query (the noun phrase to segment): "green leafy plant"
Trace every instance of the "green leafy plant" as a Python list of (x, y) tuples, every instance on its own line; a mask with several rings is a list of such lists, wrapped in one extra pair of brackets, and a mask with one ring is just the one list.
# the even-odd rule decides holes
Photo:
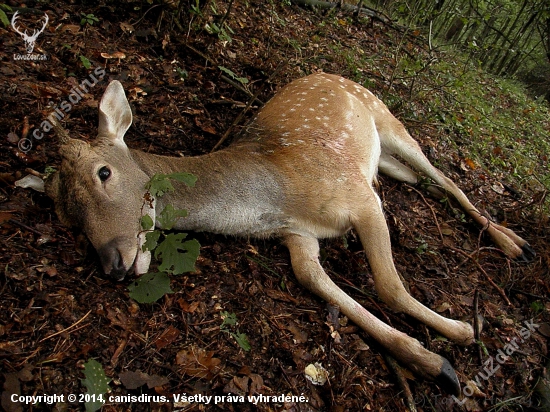
[(104, 396), (110, 389), (109, 385), (110, 379), (106, 376), (101, 364), (93, 359), (89, 359), (84, 365), (84, 373), (85, 379), (81, 380), (82, 384), (87, 388), (88, 392), (84, 395), (86, 412), (92, 412), (101, 409), (101, 408), (105, 402)]
[(90, 25), (92, 25), (99, 22), (99, 19), (93, 14), (91, 14), (81, 13), (81, 17), (82, 16), (80, 24), (83, 26), (87, 24)]
[(195, 15), (199, 17), (203, 17), (203, 14), (200, 7), (200, 0), (195, 0), (195, 4), (191, 4), (190, 8), (190, 12)]
[(236, 80), (242, 84), (244, 84), (243, 85), (248, 83), (248, 79), (247, 78), (239, 77), (232, 71), (222, 66), (219, 66), (219, 69), (230, 76), (232, 79)]
[(428, 245), (423, 239), (419, 238), (415, 239), (420, 242), (416, 249), (416, 253), (420, 255), (425, 254), (428, 248)]
[(158, 273), (148, 273), (141, 276), (128, 287), (130, 296), (139, 303), (152, 303), (159, 299), (166, 294), (173, 293), (172, 289), (170, 287), (170, 280), (169, 275), (165, 272), (160, 272)]
[(543, 311), (545, 307), (545, 306), (542, 302), (538, 301), (532, 301), (530, 305), (532, 311), (536, 314), (537, 314)]
[(12, 11), (11, 7), (3, 3), (1, 3), (0, 6), (0, 20), (3, 24), (5, 28), (6, 27), (10, 26), (11, 23), (6, 14), (6, 11), (10, 12)]
[(189, 76), (189, 74), (187, 70), (177, 67), (176, 66), (176, 71), (180, 77), (181, 80), (186, 80)]
[(165, 195), (163, 194), (174, 192), (175, 190), (170, 180), (175, 180), (179, 182), (184, 183), (189, 187), (193, 187), (196, 182), (196, 177), (190, 173), (180, 172), (174, 172), (176, 173), (166, 174), (159, 173), (154, 175), (146, 185), (146, 188), (150, 194), (154, 197), (159, 197)]
[[(243, 333), (240, 333), (238, 329), (236, 329), (237, 319), (236, 314), (223, 311), (222, 313), (221, 311), (222, 323), (220, 326), (220, 330), (232, 336), (243, 350), (248, 352), (251, 348), (247, 335)], [(233, 330), (230, 329), (235, 329), (235, 333)]]
[(214, 22), (205, 24), (205, 29), (209, 34), (213, 34), (217, 35), (220, 40), (228, 43), (232, 41), (231, 34), (234, 34), (234, 31), (230, 27), (225, 25), (221, 26)]
[(90, 69), (91, 67), (91, 63), (89, 59), (86, 56), (80, 55), (80, 59), (82, 64), (86, 69)]
[[(141, 227), (146, 233), (143, 251), (150, 250), (155, 258), (161, 261), (158, 268), (159, 272), (144, 274), (129, 286), (130, 297), (141, 303), (152, 303), (168, 293), (173, 293), (170, 287), (170, 280), (169, 275), (177, 275), (194, 270), (194, 265), (200, 251), (200, 244), (194, 239), (186, 240), (187, 233), (165, 233), (171, 230), (178, 220), (187, 216), (187, 210), (177, 209), (168, 204), (157, 217), (161, 229), (154, 229), (155, 221), (148, 215), (144, 215), (141, 219)], [(193, 187), (196, 181), (196, 177), (188, 173), (173, 173), (169, 174), (155, 174), (146, 185), (147, 192), (144, 197), (144, 202), (152, 203), (153, 199), (161, 197), (165, 194), (175, 191), (171, 179)]]

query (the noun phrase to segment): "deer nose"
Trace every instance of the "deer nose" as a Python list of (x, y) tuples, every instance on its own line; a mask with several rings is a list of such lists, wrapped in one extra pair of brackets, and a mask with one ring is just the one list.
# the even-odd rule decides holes
[(116, 248), (112, 263), (111, 264), (111, 271), (110, 273), (111, 277), (118, 281), (119, 281), (123, 280), (126, 274), (127, 270), (125, 269), (123, 260), (120, 251)]
[(97, 250), (103, 267), (105, 275), (110, 275), (113, 279), (118, 281), (123, 280), (127, 272), (122, 255), (119, 249), (111, 244), (108, 244)]

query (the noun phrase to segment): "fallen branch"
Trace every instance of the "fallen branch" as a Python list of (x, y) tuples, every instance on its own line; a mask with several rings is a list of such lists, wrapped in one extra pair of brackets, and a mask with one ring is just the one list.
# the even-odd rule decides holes
[(417, 412), (414, 399), (406, 378), (403, 373), (400, 366), (393, 357), (387, 354), (384, 354), (384, 357), (390, 368), (396, 376), (400, 387), (404, 394), (406, 404), (410, 411), (411, 412)]
[(15, 225), (21, 228), (31, 232), (39, 236), (44, 236), (44, 233), (41, 232), (37, 230), (14, 219), (8, 219), (8, 223), (14, 224)]
[(360, 1), (359, 6), (354, 5), (345, 3), (341, 4), (341, 6), (337, 3), (333, 3), (321, 0), (290, 0), (294, 3), (301, 6), (317, 7), (323, 9), (331, 9), (336, 7), (340, 7), (344, 11), (354, 12), (355, 15), (362, 13), (372, 18), (373, 19), (389, 25), (393, 26), (397, 28), (402, 28), (394, 24), (388, 17), (384, 16), (379, 12), (375, 10), (362, 5)]
[[(481, 342), (481, 330), (479, 310), (479, 290), (476, 288), (474, 295), (474, 317), (473, 321), (474, 325), (474, 338), (476, 342)], [(478, 355), (481, 365), (483, 361), (483, 355), (482, 348), (480, 344), (478, 344)]]
[[(255, 102), (262, 106), (264, 105), (264, 102), (256, 98), (258, 94), (253, 95), (250, 91), (243, 87), (242, 84), (226, 76), (222, 75), (221, 79), (243, 93), (249, 96), (249, 97), (253, 97), (253, 101), (251, 102)], [(259, 90), (262, 91), (261, 87)]]
[(287, 64), (280, 64), (271, 75), (256, 92), (249, 100), (246, 106), (233, 122), (210, 152), (213, 152), (227, 139), (234, 129), (235, 127), (242, 119), (253, 103), (258, 100), (263, 106), (263, 102), (257, 99), (258, 96), (265, 86), (267, 84), (272, 81), (276, 74), (278, 74), (282, 68)]
[(449, 246), (450, 249), (464, 256), (472, 261), (496, 290), (497, 290), (503, 299), (504, 299), (508, 306), (512, 305), (505, 292), (501, 287), (497, 285), (494, 281), (482, 267), (480, 263), (475, 259), (471, 256), (465, 252), (459, 249)]
[(439, 224), (438, 222), (436, 213), (432, 206), (429, 204), (421, 192), (415, 188), (411, 186), (406, 186), (408, 187), (416, 192), (423, 200), (426, 206), (430, 209), (433, 219), (434, 222), (436, 226), (443, 246), (444, 244), (445, 246), (445, 240)]

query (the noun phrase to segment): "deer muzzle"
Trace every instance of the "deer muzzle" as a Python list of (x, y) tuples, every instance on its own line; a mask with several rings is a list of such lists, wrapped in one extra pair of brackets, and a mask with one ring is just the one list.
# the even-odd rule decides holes
[(125, 277), (127, 273), (132, 272), (137, 275), (146, 273), (149, 267), (151, 259), (151, 252), (142, 250), (142, 244), (144, 241), (144, 236), (140, 236), (137, 241), (130, 245), (127, 239), (116, 238), (101, 247), (97, 249), (103, 269), (104, 273), (117, 281), (122, 281)]

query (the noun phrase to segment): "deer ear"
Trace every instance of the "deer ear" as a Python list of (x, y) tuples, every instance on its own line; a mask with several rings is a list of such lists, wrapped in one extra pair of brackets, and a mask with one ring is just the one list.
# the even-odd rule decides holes
[(99, 107), (99, 125), (98, 132), (100, 137), (106, 137), (118, 144), (125, 145), (123, 138), (125, 134), (132, 122), (132, 113), (128, 102), (125, 95), (123, 87), (119, 81), (115, 80), (109, 84), (101, 100)]

